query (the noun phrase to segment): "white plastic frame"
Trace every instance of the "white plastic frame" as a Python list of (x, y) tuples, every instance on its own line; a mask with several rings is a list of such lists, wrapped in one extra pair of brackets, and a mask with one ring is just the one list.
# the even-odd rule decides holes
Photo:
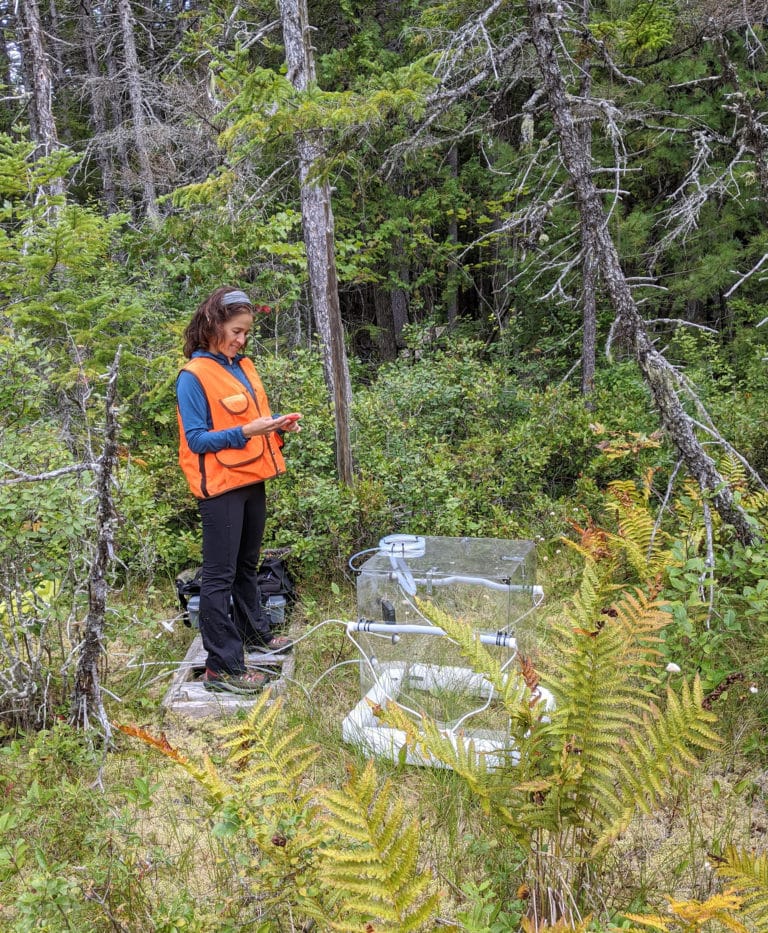
[[(427, 690), (437, 687), (464, 687), (468, 693), (487, 699), (494, 688), (486, 678), (468, 668), (398, 662), (376, 665), (376, 683), (342, 721), (342, 737), (345, 742), (361, 747), (374, 756), (388, 758), (396, 762), (403, 760), (410, 765), (444, 768), (451, 767), (431, 756), (406, 747), (406, 735), (404, 731), (384, 725), (374, 714), (374, 708), (392, 701), (396, 702), (406, 676), (410, 686), (420, 679), (419, 689)], [(465, 747), (472, 743), (476, 753), (484, 755), (487, 767), (491, 769), (519, 761), (519, 755), (512, 746), (509, 732), (466, 728), (458, 732), (446, 727), (440, 731), (456, 749), (460, 743)], [(547, 710), (553, 706), (553, 699), (549, 691), (541, 690)]]

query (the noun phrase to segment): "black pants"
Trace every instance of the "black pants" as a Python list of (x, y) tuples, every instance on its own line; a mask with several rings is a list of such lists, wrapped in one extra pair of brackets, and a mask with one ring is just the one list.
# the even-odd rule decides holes
[[(208, 653), (206, 667), (214, 673), (242, 674), (245, 669), (244, 643), (253, 643), (270, 638), (269, 621), (262, 609), (256, 576), (266, 517), (266, 497), (264, 483), (259, 483), (228, 492), (208, 500), (198, 500), (202, 522), (202, 541), (203, 563), (200, 599), (200, 628), (204, 647)], [(229, 613), (230, 596), (233, 603), (233, 615)]]

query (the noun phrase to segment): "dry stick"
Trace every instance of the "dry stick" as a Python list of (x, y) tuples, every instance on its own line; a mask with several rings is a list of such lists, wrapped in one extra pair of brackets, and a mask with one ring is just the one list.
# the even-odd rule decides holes
[(677, 474), (684, 462), (679, 458), (669, 479), (665, 495), (657, 516), (651, 535), (647, 551), (647, 557), (649, 561), (654, 547), (655, 537), (660, 527), (664, 512), (670, 499)]
[(747, 280), (760, 269), (763, 264), (768, 258), (768, 252), (762, 256), (762, 257), (749, 271), (742, 275), (740, 279), (735, 282), (724, 294), (723, 298), (728, 298)]
[(96, 475), (97, 521), (95, 552), (88, 579), (89, 605), (83, 638), (81, 644), (69, 717), (70, 723), (76, 727), (89, 728), (94, 718), (103, 730), (105, 749), (111, 742), (111, 729), (104, 707), (99, 681), (98, 664), (104, 650), (103, 636), (107, 606), (108, 585), (107, 574), (114, 550), (114, 526), (116, 518), (111, 489), (113, 476), (118, 456), (117, 440), (118, 432), (116, 389), (121, 349), (119, 347), (109, 373), (105, 404), (106, 415), (103, 446)]
[(30, 474), (13, 467), (5, 462), (0, 461), (0, 468), (13, 474), (12, 478), (8, 478), (0, 479), (0, 486), (8, 486), (28, 482), (34, 482), (51, 480), (67, 474), (88, 472), (97, 469), (98, 463), (82, 463), (45, 472), (36, 474)]

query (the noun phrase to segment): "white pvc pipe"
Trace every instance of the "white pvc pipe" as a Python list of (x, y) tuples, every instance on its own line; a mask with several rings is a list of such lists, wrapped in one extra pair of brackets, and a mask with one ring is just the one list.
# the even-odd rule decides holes
[(488, 588), (506, 592), (531, 591), (533, 595), (543, 597), (543, 591), (542, 586), (521, 584), (509, 584), (491, 580), (486, 578), (463, 575), (412, 577), (414, 582), (423, 586), (445, 586), (458, 583), (483, 586)]
[[(446, 632), (437, 626), (393, 623), (382, 623), (364, 620), (358, 620), (347, 624), (347, 632), (368, 632), (384, 635), (412, 634), (416, 635), (445, 636)], [(503, 632), (487, 633), (480, 632), (479, 639), (483, 644), (516, 649), (516, 641), (513, 636)]]

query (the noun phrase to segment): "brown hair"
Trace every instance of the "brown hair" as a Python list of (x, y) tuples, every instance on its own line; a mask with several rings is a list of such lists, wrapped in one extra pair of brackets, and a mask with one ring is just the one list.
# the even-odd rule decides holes
[(196, 349), (207, 349), (218, 340), (223, 325), (232, 318), (243, 312), (249, 312), (253, 314), (254, 310), (252, 303), (235, 303), (224, 305), (222, 301), (225, 295), (239, 290), (230, 286), (222, 286), (210, 294), (198, 307), (184, 332), (184, 342), (183, 353), (186, 358), (190, 358)]

